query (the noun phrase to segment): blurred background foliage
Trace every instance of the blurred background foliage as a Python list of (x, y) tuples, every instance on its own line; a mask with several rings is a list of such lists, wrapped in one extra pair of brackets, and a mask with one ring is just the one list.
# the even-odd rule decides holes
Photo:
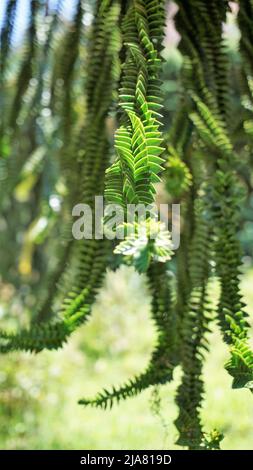
[[(116, 384), (140, 371), (148, 361), (155, 333), (149, 315), (150, 301), (143, 278), (130, 268), (121, 267), (119, 272), (108, 272), (102, 289), (94, 307), (94, 314), (85, 329), (75, 333), (64, 349), (56, 352), (43, 352), (36, 356), (26, 353), (13, 353), (0, 358), (0, 448), (5, 449), (122, 449), (175, 448), (175, 429), (172, 424), (177, 412), (172, 400), (178, 381), (158, 389), (147, 391), (136, 398), (128, 400), (111, 411), (84, 409), (76, 404), (81, 395), (91, 395), (105, 385)], [(47, 11), (38, 11), (35, 46), (39, 59), (36, 63), (37, 70), (25, 71), (28, 76), (22, 105), (14, 94), (16, 77), (31, 52), (28, 3), (24, 0), (19, 0), (13, 27), (10, 56), (5, 71), (4, 93), (1, 93), (5, 110), (11, 110), (15, 102), (16, 117), (6, 115), (2, 116), (2, 126), (13, 119), (12, 132), (7, 132), (1, 142), (0, 175), (0, 241), (1, 251), (0, 274), (0, 315), (3, 326), (24, 326), (32, 312), (36, 312), (48, 289), (48, 271), (53, 271), (57, 261), (57, 246), (62, 235), (60, 228), (68, 221), (61, 203), (67, 190), (64, 179), (59, 178), (59, 160), (52, 157), (63, 152), (62, 128), (51, 110), (61, 105), (65, 77), (61, 76), (55, 57), (64, 62), (64, 38), (73, 32), (73, 19), (75, 12), (75, 0), (49, 1)], [(253, 270), (252, 266), (253, 248), (253, 181), (248, 168), (252, 166), (252, 152), (243, 124), (252, 110), (245, 93), (238, 47), (239, 36), (235, 21), (236, 8), (234, 3), (225, 28), (230, 57), (231, 105), (231, 135), (235, 137), (239, 172), (246, 198), (242, 212), (240, 236), (244, 257), (244, 271), (242, 275), (242, 290), (250, 310), (253, 309)], [(251, 398), (245, 389), (239, 392), (230, 390), (230, 378), (222, 368), (228, 354), (215, 328), (210, 337), (210, 356), (205, 367), (206, 393), (204, 416), (209, 429), (217, 428), (227, 434), (222, 444), (223, 449), (253, 449), (253, 406)], [(174, 4), (170, 1), (165, 42), (163, 71), (165, 106), (165, 130), (169, 129), (172, 117), (180, 100), (181, 84), (179, 79), (182, 60), (176, 47), (179, 39), (173, 24)], [(71, 121), (78, 127), (86, 111), (83, 96), (87, 34), (83, 34), (71, 90)], [(52, 25), (57, 7), (60, 12), (54, 44), (47, 44), (45, 33)], [(82, 24), (88, 33), (92, 18), (92, 1), (83, 6)], [(3, 31), (3, 15), (5, 2), (1, 2), (0, 23)], [(108, 124), (110, 136), (113, 130), (113, 115)], [(215, 300), (217, 288), (214, 282), (213, 295)], [(48, 104), (53, 95), (56, 102)], [(162, 189), (159, 197), (166, 198)], [(52, 95), (52, 83), (55, 89)]]

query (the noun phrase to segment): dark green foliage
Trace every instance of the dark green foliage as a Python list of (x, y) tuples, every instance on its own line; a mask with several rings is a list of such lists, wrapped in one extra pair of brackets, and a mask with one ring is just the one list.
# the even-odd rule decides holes
[(179, 431), (180, 435), (177, 442), (181, 445), (187, 445), (193, 449), (200, 448), (203, 440), (203, 434), (200, 416), (201, 405), (203, 394), (202, 366), (204, 354), (207, 347), (207, 343), (205, 334), (208, 330), (208, 324), (210, 320), (209, 315), (208, 293), (207, 286), (210, 268), (209, 263), (210, 256), (211, 228), (207, 218), (207, 206), (201, 201), (196, 199), (194, 206), (195, 217), (194, 218), (194, 231), (188, 254), (189, 278), (191, 289), (190, 293), (187, 297), (187, 301), (181, 319), (179, 327), (180, 337), (180, 357), (182, 362), (183, 374), (182, 382), (179, 388), (176, 400), (179, 407), (179, 415), (175, 423)]
[(245, 59), (244, 66), (246, 70), (252, 73), (253, 61), (253, 52), (252, 45), (253, 33), (252, 29), (253, 13), (253, 5), (251, 0), (239, 0), (239, 5), (238, 22), (240, 29), (242, 33), (240, 41), (240, 46), (241, 52)]
[[(240, 250), (236, 235), (238, 228), (238, 211), (240, 196), (234, 170), (234, 159), (231, 145), (226, 129), (226, 105), (228, 86), (225, 72), (227, 59), (222, 36), (222, 22), (225, 18), (227, 4), (213, 1), (209, 3), (198, 1), (193, 1), (186, 4), (178, 2), (180, 7), (176, 20), (178, 29), (182, 35), (181, 49), (185, 57), (184, 75), (186, 88), (189, 95), (189, 116), (197, 132), (197, 136), (209, 155), (206, 177), (207, 185), (204, 190), (205, 200), (209, 199), (205, 216), (207, 220), (204, 225), (194, 219), (191, 244), (195, 245), (195, 237), (197, 237), (196, 251), (192, 250), (188, 260), (189, 266), (188, 283), (190, 290), (186, 297), (186, 310), (183, 314), (182, 326), (182, 362), (184, 373), (182, 383), (179, 388), (177, 401), (180, 411), (176, 424), (180, 432), (179, 444), (183, 445), (187, 444), (192, 448), (203, 448), (203, 433), (199, 414), (203, 392), (203, 385), (201, 375), (203, 356), (202, 349), (207, 348), (204, 334), (207, 329), (208, 319), (204, 316), (208, 302), (207, 294), (208, 262), (214, 256), (217, 274), (221, 284), (221, 294), (217, 313), (225, 338), (231, 345), (231, 358), (226, 368), (234, 378), (234, 387), (249, 387), (252, 380), (252, 353), (247, 343), (247, 326), (239, 289)], [(203, 228), (209, 220), (209, 228)], [(198, 203), (196, 193), (194, 206)], [(193, 73), (198, 76), (198, 80), (193, 78)], [(206, 25), (203, 29), (203, 19)]]

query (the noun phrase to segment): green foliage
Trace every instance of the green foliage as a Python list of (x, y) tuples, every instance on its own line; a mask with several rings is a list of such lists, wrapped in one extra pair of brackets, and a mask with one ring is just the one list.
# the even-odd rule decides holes
[(150, 264), (154, 260), (160, 262), (165, 262), (171, 259), (172, 253), (172, 244), (169, 231), (165, 230), (162, 224), (158, 222), (155, 222), (152, 218), (138, 224), (125, 224), (124, 229), (126, 233), (123, 241), (118, 244), (114, 251), (115, 254), (123, 255), (123, 261), (134, 266), (139, 273), (146, 272)]
[[(220, 280), (221, 292), (217, 313), (225, 340), (232, 344), (230, 360), (226, 367), (234, 379), (234, 386), (248, 386), (252, 378), (252, 353), (247, 343), (247, 326), (239, 289), (240, 250), (236, 237), (238, 229), (238, 206), (240, 199), (240, 194), (234, 173), (234, 159), (231, 145), (226, 128), (227, 93), (226, 66), (227, 60), (222, 37), (222, 25), (228, 4), (214, 1), (209, 5), (201, 1), (193, 1), (185, 5), (178, 1), (180, 9), (177, 15), (177, 27), (181, 34), (181, 49), (185, 56), (185, 82), (190, 100), (189, 114), (199, 138), (199, 144), (206, 148), (206, 155), (211, 153), (212, 159), (208, 157), (206, 177), (207, 185), (201, 198), (208, 201), (205, 211), (209, 228), (204, 228), (206, 224), (195, 219), (192, 236), (192, 248), (189, 259), (189, 273), (188, 280), (190, 287), (186, 302), (186, 312), (183, 316), (182, 337), (182, 362), (184, 374), (178, 393), (179, 416), (176, 423), (180, 433), (179, 443), (194, 448), (202, 448), (203, 434), (200, 416), (201, 403), (203, 392), (203, 384), (201, 376), (203, 357), (202, 349), (206, 349), (205, 333), (208, 329), (208, 318), (205, 318), (205, 311), (208, 307), (207, 287), (208, 273), (208, 260), (212, 259), (214, 249), (214, 258), (216, 266), (216, 272)], [(194, 206), (198, 206), (198, 196), (196, 192)], [(201, 27), (205, 20), (205, 28)]]
[(183, 195), (188, 189), (191, 184), (191, 174), (188, 168), (178, 155), (174, 153), (173, 147), (168, 150), (170, 150), (170, 155), (166, 167), (166, 176), (165, 174), (166, 182), (166, 189), (169, 194), (175, 198), (179, 198), (183, 196)]
[(115, 135), (115, 146), (117, 153), (117, 159), (107, 171), (107, 181), (105, 193), (108, 202), (121, 204), (124, 209), (129, 204), (149, 204), (153, 202), (155, 193), (154, 184), (160, 181), (159, 174), (162, 169), (163, 159), (159, 156), (162, 152), (161, 141), (161, 135), (159, 131), (159, 124), (161, 101), (159, 87), (160, 83), (158, 77), (161, 60), (155, 45), (162, 38), (163, 22), (162, 2), (138, 0), (130, 3), (126, 13), (122, 21), (122, 25), (125, 60), (123, 70), (119, 95), (119, 104), (121, 111), (121, 124)]

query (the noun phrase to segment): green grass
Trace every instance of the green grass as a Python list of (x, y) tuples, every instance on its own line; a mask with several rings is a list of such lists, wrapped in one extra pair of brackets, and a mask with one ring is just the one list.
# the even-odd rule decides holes
[[(25, 353), (14, 353), (0, 358), (0, 449), (152, 449), (175, 448), (176, 432), (173, 422), (177, 414), (177, 410), (173, 402), (176, 386), (180, 378), (180, 369), (175, 372), (175, 383), (162, 387), (159, 392), (161, 398), (160, 417), (153, 412), (154, 395), (150, 389), (138, 397), (130, 399), (109, 411), (105, 411), (81, 407), (76, 403), (80, 397), (92, 395), (102, 387), (120, 383), (142, 369), (148, 361), (154, 339), (153, 327), (149, 317), (149, 298), (142, 279), (130, 269), (122, 268), (119, 273), (108, 273), (105, 286), (96, 304), (91, 321), (72, 337), (68, 345), (62, 350), (54, 352), (44, 352), (36, 356)], [(210, 354), (205, 367), (206, 393), (203, 415), (207, 430), (217, 428), (226, 434), (222, 445), (222, 449), (253, 449), (253, 398), (248, 390), (239, 391), (231, 390), (231, 379), (222, 367), (228, 356), (216, 327), (211, 337)], [(242, 282), (243, 292), (251, 310), (253, 306), (253, 270), (244, 275)], [(217, 297), (217, 288), (214, 287), (213, 297)]]

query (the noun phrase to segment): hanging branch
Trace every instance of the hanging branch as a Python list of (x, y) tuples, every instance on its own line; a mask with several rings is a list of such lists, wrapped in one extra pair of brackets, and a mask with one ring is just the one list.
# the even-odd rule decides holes
[(173, 314), (173, 302), (171, 296), (170, 280), (167, 272), (165, 263), (152, 263), (147, 273), (150, 291), (152, 295), (152, 318), (157, 331), (157, 343), (151, 357), (150, 362), (146, 370), (119, 387), (112, 387), (111, 391), (105, 389), (97, 394), (96, 398), (88, 399), (80, 399), (79, 404), (86, 405), (90, 405), (103, 408), (112, 407), (114, 403), (117, 403), (122, 400), (135, 396), (143, 391), (153, 385), (164, 384), (172, 380), (174, 367), (177, 363), (175, 325), (175, 318)]
[[(206, 194), (209, 200), (208, 218), (210, 218), (213, 231), (212, 242), (215, 253), (216, 270), (221, 286), (221, 293), (218, 308), (219, 323), (223, 332), (225, 341), (231, 345), (231, 359), (225, 367), (234, 378), (233, 387), (239, 387), (244, 386), (249, 387), (252, 379), (252, 354), (247, 343), (247, 325), (239, 288), (239, 271), (241, 263), (240, 248), (237, 240), (238, 220), (238, 205), (239, 201), (238, 186), (234, 169), (234, 161), (232, 147), (227, 133), (226, 116), (227, 103), (226, 57), (222, 34), (222, 23), (225, 19), (227, 7), (227, 2), (221, 3), (214, 0), (208, 4), (200, 0), (186, 3), (179, 2), (179, 12), (177, 16), (177, 26), (182, 38), (181, 47), (185, 57), (185, 74), (188, 93), (191, 99), (190, 116), (206, 154), (213, 155), (207, 162), (207, 178), (209, 182), (206, 189)], [(202, 432), (198, 414), (201, 402), (202, 384), (200, 380), (201, 372), (201, 361), (197, 352), (201, 345), (201, 336), (195, 335), (196, 326), (192, 325), (192, 334), (188, 333), (190, 337), (196, 339), (192, 342), (193, 356), (186, 366), (182, 384), (179, 389), (178, 402), (180, 406), (180, 414), (177, 423), (180, 433), (179, 443), (184, 443), (190, 446), (201, 445), (201, 438)], [(197, 387), (198, 399), (189, 406), (194, 418), (191, 425), (190, 413), (184, 413), (182, 402), (190, 399), (192, 387)], [(187, 391), (186, 381), (190, 362), (193, 368), (196, 363), (196, 377), (192, 377), (191, 385)], [(201, 300), (197, 317), (199, 322), (206, 308)], [(204, 278), (198, 282), (200, 287), (205, 293), (205, 283)], [(202, 251), (205, 244), (202, 239), (198, 249)], [(184, 438), (184, 434), (188, 428), (188, 437)], [(196, 253), (196, 257), (201, 260), (200, 254)], [(199, 346), (193, 343), (198, 339)], [(192, 438), (198, 441), (191, 443)], [(189, 264), (194, 266), (194, 260)]]
[[(186, 445), (191, 449), (200, 449), (206, 447), (205, 436), (202, 427), (200, 412), (203, 394), (202, 366), (207, 345), (205, 334), (208, 330), (209, 316), (209, 310), (207, 290), (210, 267), (209, 263), (212, 258), (213, 230), (213, 217), (208, 185), (198, 182), (199, 177), (194, 170), (195, 163), (195, 157), (191, 164), (193, 179), (193, 184), (196, 189), (193, 200), (193, 211), (194, 215), (191, 238), (188, 242), (190, 247), (190, 255), (185, 252), (188, 269), (188, 289), (185, 297), (185, 301), (181, 303), (180, 351), (183, 370), (182, 382), (179, 387), (176, 400), (179, 406), (179, 415), (176, 421), (176, 425), (179, 431), (179, 438), (177, 442), (182, 445)], [(210, 142), (217, 142), (217, 131), (224, 146), (229, 145), (226, 133), (227, 89), (225, 79), (226, 75), (226, 60), (222, 36), (222, 22), (225, 18), (227, 2), (210, 1), (208, 5), (202, 0), (193, 0), (186, 3), (178, 1), (179, 10), (176, 16), (176, 25), (181, 37), (180, 49), (184, 57), (184, 66), (183, 70), (184, 84), (189, 97), (188, 104), (188, 114), (200, 137), (206, 146), (207, 134)], [(214, 151), (214, 162), (205, 161), (206, 169), (202, 175), (201, 180), (210, 179), (210, 169), (215, 172), (215, 161), (217, 157)], [(209, 134), (206, 128), (206, 121), (212, 130)]]
[(161, 107), (159, 72), (161, 61), (154, 41), (161, 42), (164, 20), (163, 3), (152, 0), (136, 0), (129, 2), (127, 11), (122, 22), (122, 27), (126, 58), (123, 67), (123, 72), (119, 97), (119, 104), (121, 112), (121, 124), (115, 135), (115, 146), (117, 153), (117, 159), (107, 171), (105, 195), (109, 203), (118, 203), (125, 209), (127, 204), (135, 204), (142, 203), (146, 205), (153, 202), (155, 193), (154, 183), (160, 181), (159, 174), (162, 170), (163, 159), (159, 156), (163, 150), (161, 146), (160, 117), (159, 111)]
[[(160, 181), (158, 175), (161, 171), (161, 164), (164, 160), (159, 156), (163, 150), (161, 146), (162, 139), (159, 130), (158, 111), (161, 107), (158, 75), (161, 62), (160, 53), (164, 22), (164, 13), (161, 2), (139, 0), (130, 2), (122, 22), (123, 38), (125, 46), (125, 59), (120, 91), (121, 125), (116, 133), (115, 144), (117, 155), (116, 161), (107, 171), (106, 188), (105, 192), (108, 202), (120, 204), (125, 210), (128, 203), (136, 204), (141, 203), (147, 205), (153, 201), (155, 192), (154, 183)], [(177, 362), (175, 350), (174, 319), (169, 281), (166, 270), (166, 266), (161, 263), (152, 262), (147, 271), (152, 297), (152, 316), (158, 332), (158, 342), (146, 371), (131, 379), (125, 384), (117, 388), (113, 387), (112, 391), (104, 390), (92, 399), (83, 399), (78, 402), (84, 405), (91, 405), (105, 408), (122, 399), (133, 396), (152, 385), (165, 383), (171, 380), (173, 370)], [(135, 240), (131, 237), (120, 243), (116, 251), (123, 254)], [(140, 256), (139, 269), (143, 262)], [(157, 43), (160, 49), (155, 49)], [(145, 269), (149, 266), (144, 263)]]

